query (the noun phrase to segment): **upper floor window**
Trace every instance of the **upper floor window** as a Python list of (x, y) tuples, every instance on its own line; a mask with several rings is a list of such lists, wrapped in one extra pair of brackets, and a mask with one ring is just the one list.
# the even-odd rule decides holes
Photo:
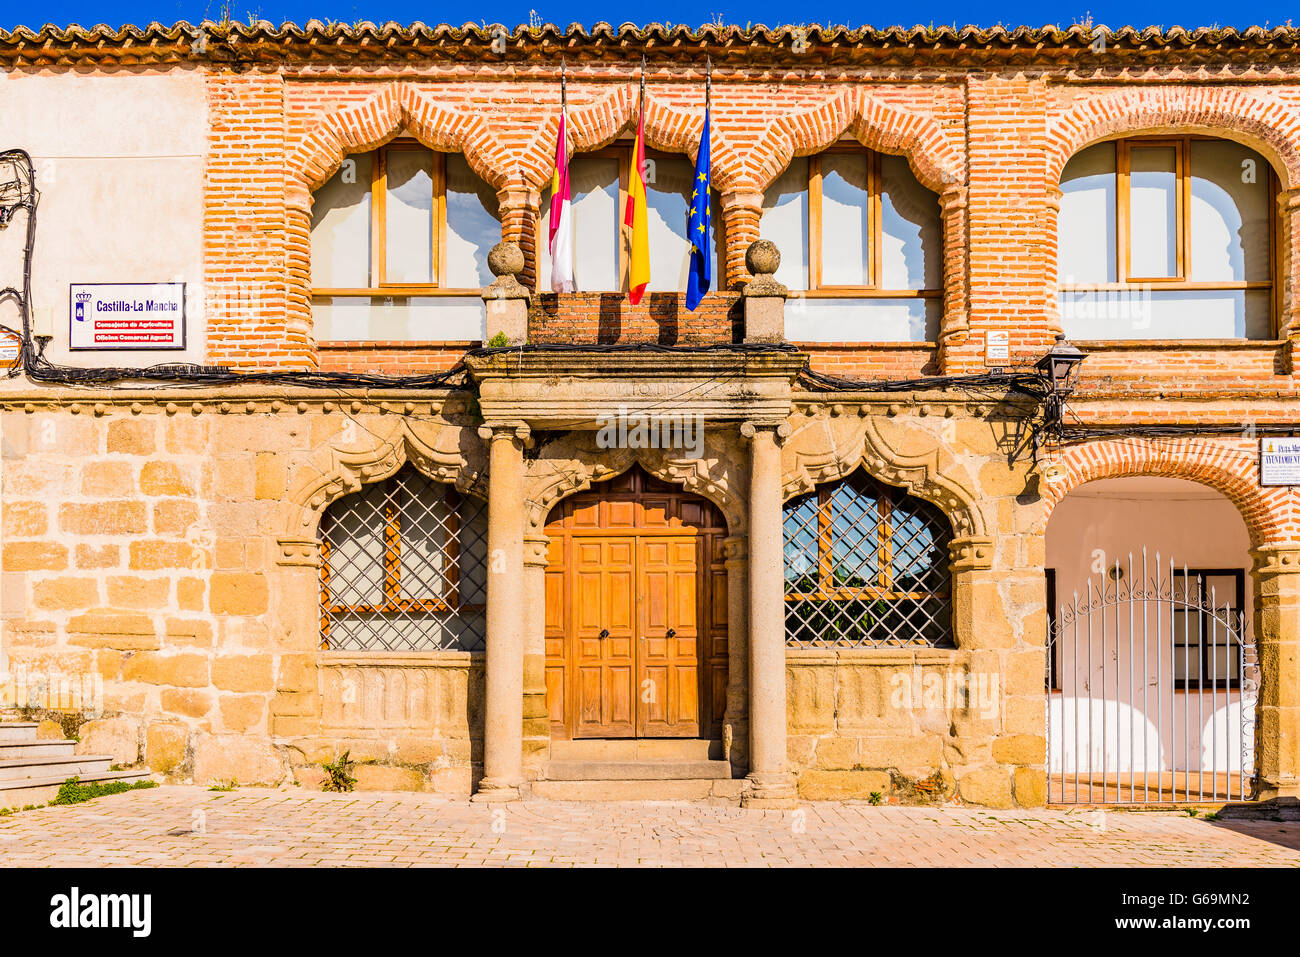
[(952, 533), (946, 517), (932, 505), (857, 471), (843, 480), (821, 484), (811, 492), (787, 502), (784, 509), (786, 639), (789, 645), (818, 647), (835, 646), (862, 647), (952, 644), (951, 583), (949, 548)]
[(434, 152), (413, 141), (397, 140), (371, 153), (349, 156), (331, 179), (316, 192), (313, 205), (312, 262), (313, 310), (317, 340), (481, 340), (484, 319), (480, 289), (494, 279), (487, 268), (487, 252), (502, 238), (496, 193), (473, 172), (462, 155)]
[(1254, 150), (1229, 140), (1183, 136), (1122, 139), (1095, 144), (1074, 155), (1063, 169), (1058, 227), (1058, 274), (1064, 332), (1076, 339), (1271, 339), (1275, 317), (1274, 250), (1276, 179), (1268, 162)]
[(905, 158), (878, 154), (855, 144), (842, 144), (815, 156), (797, 157), (766, 190), (759, 234), (777, 245), (783, 259), (775, 277), (799, 297), (787, 305), (787, 335), (797, 341), (935, 341), (942, 307), (942, 224), (938, 197), (918, 182)]
[(485, 505), (406, 467), (390, 478), (337, 500), (326, 509), (321, 522), (321, 647), (328, 650), (363, 651), (481, 650), (485, 629), (487, 513)]
[[(569, 165), (574, 268), (577, 292), (627, 291), (629, 287), (629, 242), (623, 224), (634, 144), (620, 142), (609, 148), (572, 156)], [(687, 233), (695, 177), (693, 161), (683, 155), (647, 150), (645, 175), (647, 198), (651, 278), (647, 292), (681, 292), (686, 290), (691, 243)], [(550, 189), (542, 194), (538, 235), (538, 291), (549, 292), (551, 263), (549, 253)], [(721, 288), (723, 242), (720, 213), (714, 196), (712, 203), (709, 244), (716, 254), (713, 289)]]

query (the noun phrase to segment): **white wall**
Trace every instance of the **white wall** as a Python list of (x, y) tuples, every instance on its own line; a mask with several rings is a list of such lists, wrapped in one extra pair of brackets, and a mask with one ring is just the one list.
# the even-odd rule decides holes
[[(208, 122), (202, 76), (192, 71), (178, 70), (166, 73), (101, 75), (0, 73), (0, 149), (23, 148), (34, 157), (39, 194), (33, 285), (35, 319), (55, 336), (45, 355), (55, 361), (76, 365), (142, 366), (162, 362), (202, 362), (206, 343), (203, 319), (203, 178)], [(97, 282), (179, 282), (187, 283), (187, 348), (183, 351), (67, 352), (69, 284)], [(0, 285), (8, 285), (19, 270), (23, 222), (0, 232)], [(6, 310), (0, 321), (12, 325), (15, 314)]]
[[(1065, 628), (1056, 650), (1060, 691), (1049, 695), (1050, 769), (1055, 772), (1108, 773), (1149, 770), (1241, 770), (1243, 742), (1250, 737), (1252, 709), (1242, 714), (1239, 692), (1207, 687), (1200, 693), (1174, 690), (1170, 659), (1171, 632), (1168, 605), (1147, 608), (1136, 605), (1131, 623), (1127, 606), (1094, 613), (1077, 626)], [(1177, 568), (1246, 569), (1244, 605), (1247, 646), (1251, 640), (1252, 597), (1248, 535), (1236, 507), (1217, 492), (1192, 482), (1173, 479), (1137, 477), (1095, 482), (1072, 491), (1056, 508), (1047, 531), (1046, 561), (1057, 573), (1057, 609), (1074, 603), (1076, 589), (1081, 604), (1088, 604), (1088, 588), (1115, 587), (1095, 571), (1118, 561), (1128, 574), (1130, 554), (1139, 580), (1143, 548), (1147, 549), (1148, 579), (1156, 574), (1157, 553), (1167, 582), (1171, 557)], [(1250, 771), (1254, 756), (1247, 747), (1246, 770)]]

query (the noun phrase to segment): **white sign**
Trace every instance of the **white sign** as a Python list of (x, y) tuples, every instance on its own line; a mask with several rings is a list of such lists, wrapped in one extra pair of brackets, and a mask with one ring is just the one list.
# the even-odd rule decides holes
[(1260, 440), (1260, 485), (1265, 486), (1285, 486), (1300, 485), (1300, 438), (1265, 438)]
[(1009, 343), (1009, 332), (991, 330), (986, 333), (985, 344), (985, 362), (989, 365), (995, 365), (1008, 362), (1010, 358)]
[(129, 283), (125, 284), (70, 284), (69, 348), (74, 351), (109, 350), (179, 350), (185, 348), (185, 283)]

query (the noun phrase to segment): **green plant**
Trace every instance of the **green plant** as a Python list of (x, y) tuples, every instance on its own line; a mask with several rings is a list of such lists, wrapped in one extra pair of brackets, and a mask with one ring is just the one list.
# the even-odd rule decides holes
[(227, 792), (235, 790), (238, 786), (237, 780), (233, 778), (229, 780), (214, 780), (208, 791)]
[(502, 348), (510, 345), (509, 339), (504, 332), (498, 332), (489, 340), (488, 345), (491, 348)]
[(66, 780), (61, 786), (51, 805), (67, 805), (79, 803), (103, 796), (122, 793), (132, 790), (156, 787), (156, 782), (147, 780), (132, 782), (118, 781), (81, 783), (79, 777), (75, 776)]
[(350, 751), (346, 751), (332, 763), (328, 762), (322, 764), (322, 768), (326, 771), (328, 778), (322, 785), (323, 791), (350, 792), (354, 790), (356, 779), (349, 773), (355, 762), (349, 761)]
[(882, 802), (882, 792), (874, 791), (869, 794), (869, 803), (873, 806), (879, 806)]

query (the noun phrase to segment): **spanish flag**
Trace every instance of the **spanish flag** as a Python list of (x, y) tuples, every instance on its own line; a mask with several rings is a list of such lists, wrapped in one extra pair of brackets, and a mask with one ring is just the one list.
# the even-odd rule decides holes
[(573, 233), (567, 140), (567, 115), (562, 107), (556, 146), (556, 164), (551, 186), (549, 229), (549, 249), (551, 257), (551, 287), (554, 292), (563, 293), (573, 292), (575, 288), (572, 241)]
[(639, 112), (637, 132), (632, 167), (629, 179), (629, 190), (624, 221), (624, 226), (630, 228), (630, 300), (632, 304), (638, 304), (650, 279), (648, 240), (648, 220), (646, 191), (644, 179), (645, 159), (644, 128), (643, 102)]

